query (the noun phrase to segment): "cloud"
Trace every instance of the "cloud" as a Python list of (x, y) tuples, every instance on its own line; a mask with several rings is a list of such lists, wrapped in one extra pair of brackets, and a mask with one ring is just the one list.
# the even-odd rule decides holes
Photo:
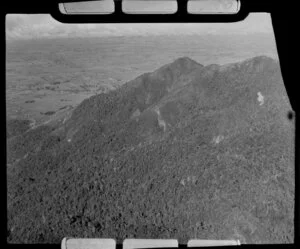
[(272, 33), (272, 28), (271, 19), (269, 14), (252, 14), (247, 17), (246, 20), (240, 22), (227, 24), (223, 23), (191, 23), (173, 24), (169, 23), (157, 24), (120, 24), (66, 24), (58, 22), (49, 15), (45, 14), (17, 14), (10, 14), (6, 16), (6, 36), (7, 40), (24, 39), (53, 38), (54, 37), (79, 37), (94, 36), (98, 37), (105, 36), (119, 36), (150, 35), (181, 35), (204, 34), (236, 34), (261, 33)]

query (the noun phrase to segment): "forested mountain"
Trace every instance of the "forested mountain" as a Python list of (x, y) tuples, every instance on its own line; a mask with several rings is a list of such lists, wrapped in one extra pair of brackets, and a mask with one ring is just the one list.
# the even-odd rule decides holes
[(8, 242), (17, 243), (59, 243), (64, 236), (87, 237), (106, 237), (115, 238), (120, 242), (125, 238), (177, 238), (181, 244), (192, 238), (207, 239), (240, 239), (242, 243), (293, 243), (294, 165), (294, 123), (286, 117), (291, 108), (284, 86), (278, 62), (268, 57), (260, 56), (237, 63), (222, 65), (215, 64), (204, 66), (186, 57), (180, 58), (150, 73), (146, 73), (112, 91), (90, 97), (77, 106), (69, 117), (58, 123), (29, 128), (29, 124), (24, 121), (19, 121), (21, 128), (12, 125), (7, 128)]

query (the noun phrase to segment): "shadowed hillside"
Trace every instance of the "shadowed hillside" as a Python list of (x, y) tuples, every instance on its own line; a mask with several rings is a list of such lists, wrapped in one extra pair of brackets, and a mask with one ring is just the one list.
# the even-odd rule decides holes
[(278, 62), (268, 57), (260, 56), (236, 63), (221, 66), (216, 64), (204, 66), (186, 57), (180, 58), (150, 73), (144, 74), (113, 91), (96, 95), (85, 100), (63, 122), (39, 126), (28, 130), (22, 127), (28, 124), (20, 123), (21, 128), (9, 131), (7, 139), (8, 153), (7, 175), (8, 183), (8, 243), (59, 243), (64, 236), (87, 237), (115, 237), (119, 242), (125, 238), (178, 238), (181, 244), (192, 238), (207, 239), (240, 239), (242, 243), (292, 243), (294, 234), (293, 229), (294, 175), (293, 161), (294, 123), (286, 118), (291, 108), (284, 87)]

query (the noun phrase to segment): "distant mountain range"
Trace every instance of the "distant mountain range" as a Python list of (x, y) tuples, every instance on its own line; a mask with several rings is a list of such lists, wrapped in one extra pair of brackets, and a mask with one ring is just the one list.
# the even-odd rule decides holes
[(30, 128), (27, 121), (19, 121), (7, 127), (8, 243), (59, 243), (63, 237), (105, 237), (116, 238), (119, 242), (126, 238), (177, 238), (181, 244), (192, 238), (207, 239), (240, 239), (242, 243), (293, 243), (294, 166), (293, 161), (294, 124), (286, 117), (291, 108), (284, 86), (278, 62), (266, 56), (259, 56), (237, 63), (222, 65), (215, 64), (204, 66), (187, 57), (180, 58), (150, 73), (146, 73), (114, 90), (88, 98), (73, 110), (72, 115), (60, 122)]

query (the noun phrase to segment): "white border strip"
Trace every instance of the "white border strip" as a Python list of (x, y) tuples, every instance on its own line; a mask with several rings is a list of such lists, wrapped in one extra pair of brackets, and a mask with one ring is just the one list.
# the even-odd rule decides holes
[(238, 240), (198, 240), (194, 239), (196, 240), (189, 240), (187, 246), (188, 247), (198, 247), (215, 246), (219, 246), (236, 245), (241, 245), (240, 241)]
[(127, 249), (146, 248), (161, 248), (165, 247), (178, 248), (178, 241), (174, 239), (125, 239), (123, 242), (123, 249)]
[(61, 243), (61, 249), (115, 249), (116, 247), (116, 241), (113, 239), (108, 239), (88, 238), (63, 238), (62, 242)]

